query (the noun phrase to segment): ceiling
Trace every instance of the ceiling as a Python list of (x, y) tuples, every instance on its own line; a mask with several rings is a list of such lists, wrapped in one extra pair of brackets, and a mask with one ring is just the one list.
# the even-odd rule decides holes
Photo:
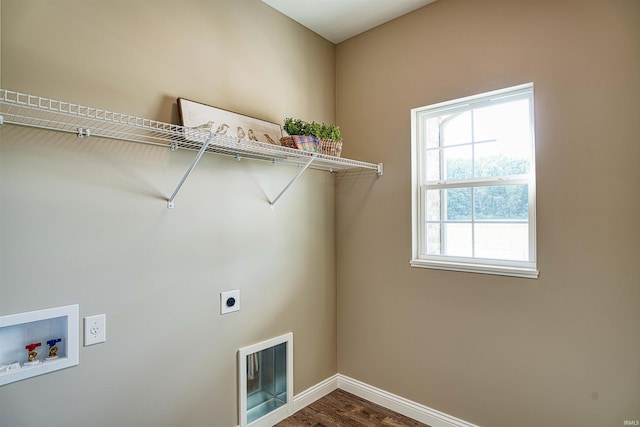
[(437, 0), (261, 0), (265, 3), (330, 41), (336, 44), (370, 29), (424, 6)]

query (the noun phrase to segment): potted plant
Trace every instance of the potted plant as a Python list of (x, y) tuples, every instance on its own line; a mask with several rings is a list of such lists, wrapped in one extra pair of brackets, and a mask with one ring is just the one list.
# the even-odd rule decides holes
[(288, 135), (281, 139), (281, 144), (288, 147), (302, 149), (308, 151), (315, 151), (324, 154), (339, 157), (342, 149), (342, 139), (339, 127), (333, 124), (318, 123), (314, 121), (310, 123), (299, 119), (285, 118), (283, 128)]

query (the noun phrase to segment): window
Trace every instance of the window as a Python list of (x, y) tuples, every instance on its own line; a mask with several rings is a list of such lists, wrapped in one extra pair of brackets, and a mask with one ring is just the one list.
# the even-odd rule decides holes
[(411, 266), (534, 278), (538, 276), (536, 264), (534, 134), (533, 115), (533, 83), (419, 108), (412, 109), (413, 245)]

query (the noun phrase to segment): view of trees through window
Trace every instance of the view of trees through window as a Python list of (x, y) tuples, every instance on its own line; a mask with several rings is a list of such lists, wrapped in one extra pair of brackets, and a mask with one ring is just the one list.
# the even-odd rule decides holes
[(527, 96), (480, 101), (473, 105), (450, 108), (425, 114), (422, 128), (423, 142), (423, 201), (424, 205), (423, 248), (427, 255), (434, 255), (526, 261), (530, 259), (529, 231), (530, 187), (532, 160), (531, 98)]
[[(521, 219), (528, 219), (528, 188), (526, 184), (513, 186), (495, 186), (475, 188), (473, 192), (475, 219), (480, 220)], [(527, 160), (519, 159), (509, 159), (502, 155), (498, 155), (483, 159), (476, 167), (483, 176), (508, 176), (526, 173), (529, 166)], [(471, 220), (471, 208), (472, 192), (470, 188), (448, 189), (446, 211), (448, 220)], [(467, 174), (464, 170), (465, 162), (458, 159), (451, 159), (447, 161), (448, 176), (452, 179), (464, 178)]]

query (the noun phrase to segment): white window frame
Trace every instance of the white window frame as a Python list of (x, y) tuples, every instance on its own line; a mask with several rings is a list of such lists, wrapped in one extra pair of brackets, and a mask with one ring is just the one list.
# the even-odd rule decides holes
[[(521, 85), (413, 109), (411, 111), (412, 167), (412, 257), (409, 265), (415, 267), (531, 278), (538, 278), (536, 244), (536, 201), (535, 178), (535, 154), (533, 82)], [(465, 111), (507, 99), (510, 100), (529, 99), (530, 107), (531, 151), (531, 163), (529, 173), (525, 175), (477, 178), (426, 183), (426, 138), (423, 131), (425, 118), (456, 111)], [(468, 257), (460, 257), (441, 255), (430, 255), (421, 249), (425, 247), (423, 240), (425, 235), (425, 228), (424, 196), (427, 190), (454, 188), (471, 188), (501, 185), (507, 184), (528, 184), (528, 225), (529, 261), (514, 261)]]

